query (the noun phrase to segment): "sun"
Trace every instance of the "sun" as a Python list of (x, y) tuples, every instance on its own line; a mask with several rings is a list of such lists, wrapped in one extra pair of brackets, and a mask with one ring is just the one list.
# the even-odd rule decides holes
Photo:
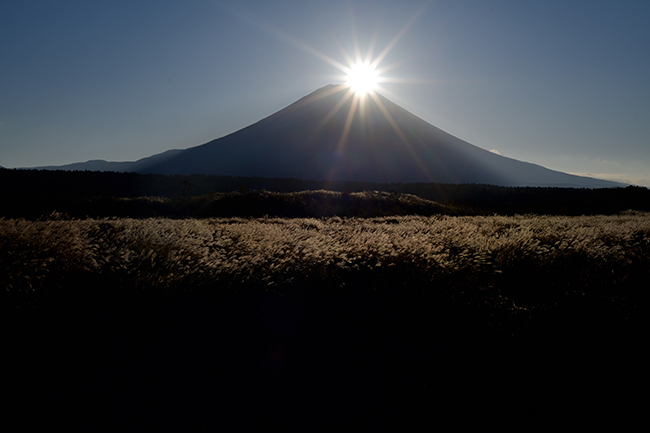
[(363, 96), (370, 92), (374, 91), (376, 88), (379, 80), (379, 76), (374, 66), (367, 62), (358, 62), (350, 67), (346, 72), (347, 74), (347, 79), (346, 83), (352, 88), (356, 95)]

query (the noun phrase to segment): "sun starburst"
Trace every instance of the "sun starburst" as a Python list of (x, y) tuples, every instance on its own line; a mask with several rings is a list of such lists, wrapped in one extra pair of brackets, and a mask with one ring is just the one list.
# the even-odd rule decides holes
[(366, 62), (358, 63), (351, 66), (347, 72), (347, 83), (357, 95), (362, 96), (376, 89), (379, 78), (377, 71), (370, 63)]

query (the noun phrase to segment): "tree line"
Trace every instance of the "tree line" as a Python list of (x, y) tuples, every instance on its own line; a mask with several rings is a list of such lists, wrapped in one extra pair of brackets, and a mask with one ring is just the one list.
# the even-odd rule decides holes
[[(129, 216), (133, 217), (166, 216), (182, 217), (227, 216), (294, 216), (298, 217), (341, 216), (382, 216), (412, 214), (505, 215), (523, 214), (576, 215), (612, 214), (628, 210), (650, 211), (650, 190), (644, 187), (608, 188), (599, 189), (546, 187), (507, 187), (477, 184), (387, 183), (302, 180), (291, 178), (268, 178), (201, 175), (171, 175), (103, 172), (0, 169), (0, 181), (4, 187), (0, 189), (0, 217), (38, 218), (53, 212), (66, 213), (76, 217), (92, 216)], [(315, 191), (329, 191), (336, 194), (314, 194)], [(353, 195), (374, 190), (374, 195)], [(142, 197), (158, 197), (154, 201)]]

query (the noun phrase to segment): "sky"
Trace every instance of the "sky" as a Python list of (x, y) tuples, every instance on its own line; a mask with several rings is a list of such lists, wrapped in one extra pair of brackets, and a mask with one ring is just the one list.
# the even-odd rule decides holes
[(324, 1), (98, 0), (11, 0), (4, 2), (0, 16), (0, 166), (9, 168), (59, 165), (90, 160), (131, 161), (169, 150), (196, 146), (240, 129), (268, 116), (325, 85), (345, 82), (344, 74), (335, 66), (360, 53), (373, 59), (381, 55), (379, 93), (428, 122), (478, 147), (556, 170), (650, 187), (650, 1), (553, 0), (371, 1), (332, 0)]

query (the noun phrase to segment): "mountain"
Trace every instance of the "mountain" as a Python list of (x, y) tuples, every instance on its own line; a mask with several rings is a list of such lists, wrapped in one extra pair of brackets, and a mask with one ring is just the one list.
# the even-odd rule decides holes
[(47, 166), (37, 167), (38, 169), (45, 170), (56, 170), (81, 171), (85, 170), (92, 171), (103, 171), (126, 172), (137, 172), (139, 167), (146, 167), (155, 164), (156, 162), (165, 160), (183, 151), (176, 149), (168, 151), (138, 160), (134, 162), (111, 162), (103, 160), (90, 160), (86, 162), (74, 163), (58, 166)]
[(63, 169), (86, 169), (168, 174), (207, 174), (254, 177), (291, 177), (300, 179), (393, 182), (477, 183), (507, 186), (550, 186), (594, 188), (624, 186), (614, 182), (572, 175), (498, 155), (470, 144), (435, 127), (378, 94), (359, 99), (344, 85), (328, 85), (308, 95), (270, 116), (238, 131), (196, 147), (170, 151), (129, 163), (115, 163), (96, 161), (59, 167)]

